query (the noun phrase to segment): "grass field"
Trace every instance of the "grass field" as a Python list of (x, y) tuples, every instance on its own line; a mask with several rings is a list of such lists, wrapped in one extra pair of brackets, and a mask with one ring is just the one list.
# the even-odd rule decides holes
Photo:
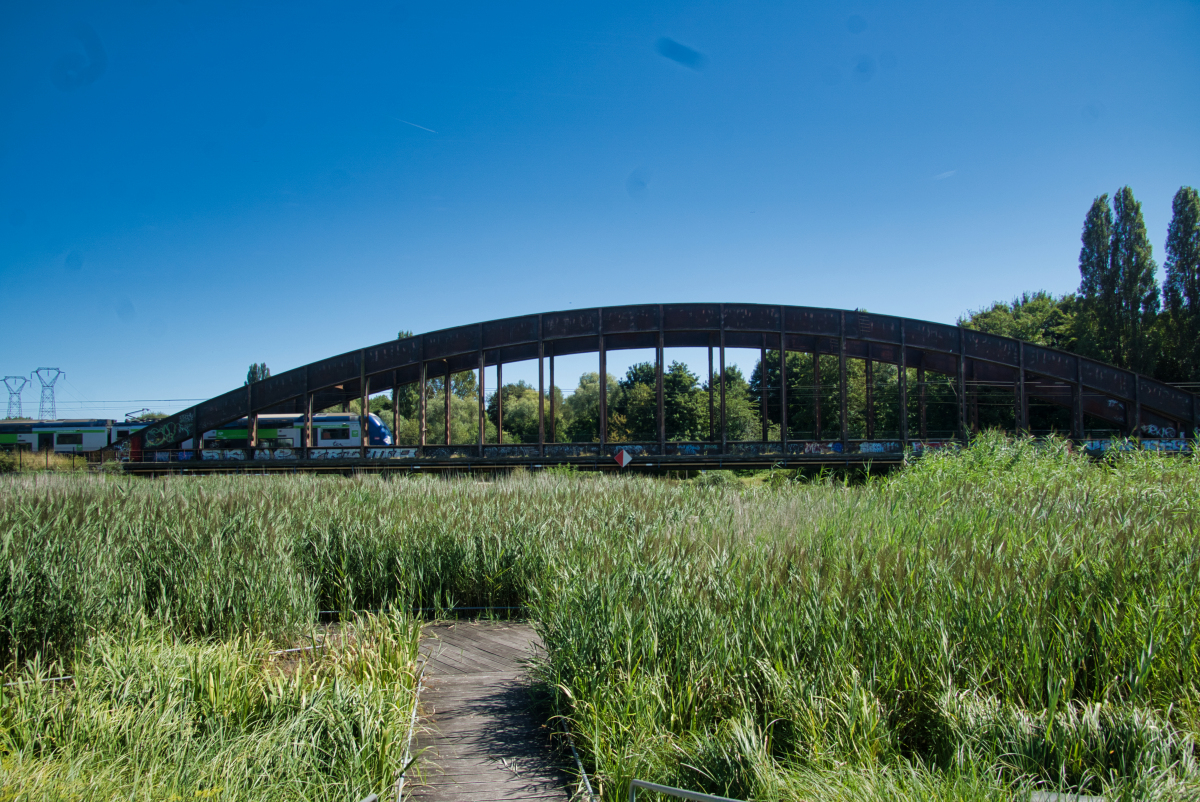
[[(292, 477), (222, 477), (140, 481), (118, 477), (20, 476), (0, 480), (0, 645), (14, 679), (63, 670), (86, 678), (62, 687), (23, 685), (0, 698), (1, 799), (34, 798), (37, 778), (71, 772), (60, 798), (282, 798), (311, 782), (313, 799), (382, 789), (398, 769), (392, 758), (366, 759), (394, 741), (411, 682), (414, 625), (401, 614), (364, 624), (363, 643), (396, 643), (353, 659), (391, 668), (356, 671), (328, 656), (302, 671), (276, 665), (266, 653), (311, 631), (318, 610), (527, 605), (550, 650), (539, 679), (557, 692), (583, 755), (608, 800), (621, 799), (630, 776), (748, 799), (838, 800), (1027, 798), (1029, 788), (1078, 789), (1116, 799), (1199, 799), (1200, 667), (1200, 462), (1135, 453), (1109, 463), (1090, 463), (1061, 447), (985, 437), (964, 453), (935, 456), (883, 480), (795, 482), (784, 472), (756, 484), (547, 474), (497, 480)], [(359, 711), (358, 730), (390, 733), (366, 744), (271, 756), (281, 732), (305, 732), (304, 743), (324, 743), (343, 702)], [(205, 661), (224, 666), (228, 698), (276, 699), (251, 713), (224, 714), (218, 729), (201, 701)], [(107, 740), (86, 735), (95, 720), (133, 728), (159, 710), (188, 733), (144, 748), (123, 729)], [(186, 773), (175, 749), (194, 750), (196, 764), (224, 766), (217, 774)], [(139, 691), (116, 699), (106, 670)], [(376, 701), (350, 703), (337, 692)]]

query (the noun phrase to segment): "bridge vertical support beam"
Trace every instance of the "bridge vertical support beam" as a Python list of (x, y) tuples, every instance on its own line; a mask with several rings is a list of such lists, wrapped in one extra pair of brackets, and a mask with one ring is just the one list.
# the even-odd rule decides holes
[(724, 304), (720, 305), (719, 358), (719, 389), (720, 411), (721, 454), (727, 453), (728, 434), (726, 408), (726, 376), (725, 343), (725, 325)]
[(423, 456), (427, 438), (427, 364), (424, 360), (423, 355), (424, 350), (422, 341), (422, 359), (420, 363), (418, 384), (419, 390), (418, 404), (419, 420), (419, 440), (418, 444), (421, 449), (421, 456)]
[(369, 444), (368, 426), (369, 402), (369, 381), (365, 372), (365, 350), (360, 350), (360, 412), (359, 416), (360, 430), (360, 457), (365, 458), (366, 454), (366, 449)]
[(965, 444), (969, 439), (967, 429), (965, 366), (965, 330), (960, 326), (958, 330), (959, 335), (957, 367), (957, 412), (959, 436)]
[(715, 386), (715, 379), (713, 357), (713, 349), (710, 343), (708, 350), (708, 400), (709, 422), (709, 435), (708, 439), (710, 443), (715, 440), (715, 405), (714, 400)]
[(873, 361), (870, 357), (871, 346), (868, 342), (867, 347), (868, 357), (865, 362), (865, 391), (867, 440), (875, 440), (874, 382)]
[[(1191, 398), (1192, 414), (1192, 431), (1191, 435), (1193, 440), (1200, 440), (1200, 395), (1193, 393)], [(198, 420), (199, 414), (197, 411), (197, 426), (199, 425)]]
[(979, 418), (979, 390), (975, 363), (971, 363), (970, 370), (971, 385), (969, 391), (971, 431), (976, 434), (980, 431)]
[(923, 441), (928, 438), (927, 419), (927, 387), (925, 371), (922, 358), (922, 364), (918, 365), (917, 372), (919, 419), (918, 423), (919, 427), (919, 438)]
[(848, 430), (847, 366), (846, 347), (846, 314), (843, 310), (840, 314), (839, 339), (839, 383), (840, 425), (841, 429), (840, 438), (843, 445), (843, 454), (847, 453), (849, 431)]
[(1142, 425), (1141, 418), (1140, 387), (1140, 376), (1135, 372), (1132, 373), (1134, 393), (1134, 408), (1132, 416), (1133, 427), (1132, 428), (1131, 437), (1140, 437)]
[(607, 375), (606, 352), (605, 338), (603, 332), (603, 315), (601, 310), (600, 315), (599, 353), (599, 406), (598, 437), (602, 452), (607, 444), (608, 436)]
[(899, 324), (900, 330), (900, 342), (898, 358), (899, 430), (902, 451), (906, 446), (909, 438), (908, 421), (907, 367), (906, 334), (904, 320), (902, 319)]
[(1015, 401), (1016, 407), (1016, 427), (1019, 434), (1028, 434), (1029, 426), (1027, 397), (1025, 383), (1025, 349), (1023, 341), (1018, 341), (1018, 370), (1015, 386), (1016, 397)]
[(1076, 371), (1075, 382), (1072, 387), (1072, 436), (1078, 440), (1082, 440), (1084, 435), (1083, 398), (1082, 367), (1082, 360), (1076, 355)]
[(545, 366), (544, 343), (542, 331), (542, 319), (539, 315), (538, 328), (538, 388), (539, 392), (538, 405), (538, 435), (539, 457), (545, 457)]
[(549, 441), (556, 444), (556, 430), (555, 371), (554, 353), (552, 346), (549, 358), (549, 418), (550, 428)]
[(816, 441), (822, 439), (821, 400), (821, 388), (819, 343), (815, 343), (812, 356), (813, 370), (814, 412), (814, 431), (813, 436)]
[(477, 356), (478, 371), (477, 414), (478, 431), (477, 440), (478, 456), (483, 459), (486, 426), (485, 383), (485, 357), (482, 345), (482, 325), (480, 325), (480, 346)]
[(503, 388), (502, 371), (502, 365), (499, 361), (497, 364), (497, 386), (496, 390), (498, 415), (497, 426), (497, 444), (502, 446), (503, 412), (503, 397), (502, 392)]
[(452, 378), (449, 360), (445, 360), (444, 389), (444, 407), (445, 445), (450, 446), (452, 442), (451, 437), (451, 390)]
[(766, 336), (764, 332), (761, 336), (760, 349), (760, 404), (762, 435), (762, 441), (765, 445), (769, 440), (768, 390), (768, 369), (766, 357)]
[[(247, 447), (252, 451), (257, 445), (257, 416), (254, 412), (253, 397), (253, 383), (247, 383)], [(253, 458), (253, 453), (251, 453), (249, 458)]]
[[(305, 391), (303, 445), (306, 450), (314, 447), (313, 429), (314, 395), (310, 390), (309, 373), (307, 365), (305, 371)], [(306, 452), (305, 456), (309, 456)]]
[(785, 308), (780, 306), (780, 391), (781, 407), (780, 411), (781, 429), (781, 449), (785, 459), (787, 455), (788, 423), (787, 378), (786, 343)]
[(369, 413), (370, 378), (365, 376), (362, 380), (362, 392), (360, 422), (360, 428), (362, 456), (366, 457), (366, 449), (370, 446), (369, 431), (369, 426), (370, 422)]
[(393, 439), (393, 446), (398, 445), (399, 441), (399, 424), (400, 416), (398, 408), (399, 388), (397, 382), (398, 378), (397, 371), (393, 371), (391, 392), (393, 427), (392, 425)]
[(660, 456), (665, 454), (665, 392), (664, 379), (665, 365), (663, 321), (663, 314), (662, 305), (658, 306), (658, 328), (656, 346), (656, 425)]

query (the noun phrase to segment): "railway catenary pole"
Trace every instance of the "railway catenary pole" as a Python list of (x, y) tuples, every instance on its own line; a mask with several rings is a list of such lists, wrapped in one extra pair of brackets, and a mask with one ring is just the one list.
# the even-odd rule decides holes
[(908, 423), (907, 369), (907, 351), (905, 321), (901, 319), (899, 324), (900, 342), (898, 357), (899, 428), (899, 434), (902, 449), (906, 447), (909, 438)]

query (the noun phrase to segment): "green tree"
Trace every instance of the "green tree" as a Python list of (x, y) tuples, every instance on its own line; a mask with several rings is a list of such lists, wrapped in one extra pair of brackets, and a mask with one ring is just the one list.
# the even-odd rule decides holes
[(1131, 190), (1127, 186), (1120, 189), (1114, 198), (1115, 215), (1110, 257), (1118, 288), (1118, 302), (1116, 306), (1119, 352), (1120, 361), (1115, 364), (1145, 373), (1152, 373), (1158, 352), (1155, 325), (1160, 307), (1159, 287), (1156, 276), (1157, 268), (1143, 218), (1140, 204), (1135, 200)]
[(1180, 187), (1174, 198), (1172, 206), (1172, 218), (1168, 229), (1165, 264), (1164, 303), (1167, 313), (1165, 361), (1170, 365), (1164, 378), (1186, 381), (1200, 381), (1200, 195), (1194, 187)]
[(247, 385), (261, 381), (267, 378), (271, 375), (269, 369), (265, 363), (252, 363), (249, 367), (245, 384)]
[(1076, 337), (1076, 320), (1079, 304), (1076, 294), (1068, 294), (1057, 298), (1043, 291), (1024, 293), (1010, 303), (996, 302), (987, 308), (970, 312), (958, 319), (957, 325), (970, 329), (1026, 341), (1035, 344), (1067, 350), (1074, 350)]
[[(563, 403), (565, 414), (565, 436), (558, 439), (573, 442), (595, 442), (599, 440), (599, 416), (600, 378), (598, 372), (588, 372), (581, 375), (576, 389)], [(614, 390), (619, 387), (617, 380), (611, 373), (606, 376), (609, 403), (613, 400)]]
[(1157, 317), (1160, 304), (1155, 265), (1140, 206), (1127, 185), (1116, 192), (1111, 209), (1106, 194), (1095, 199), (1085, 221), (1080, 258), (1081, 282), (1079, 292), (1082, 313), (1077, 328), (1077, 346), (1080, 351), (1120, 366), (1144, 372), (1152, 372), (1157, 355)]

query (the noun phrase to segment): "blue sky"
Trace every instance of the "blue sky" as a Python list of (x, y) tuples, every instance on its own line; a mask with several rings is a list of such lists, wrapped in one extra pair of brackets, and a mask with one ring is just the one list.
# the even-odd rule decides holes
[[(67, 370), (59, 412), (110, 415), (142, 406), (173, 410), (183, 402), (130, 404), (131, 400), (205, 398), (240, 384), (252, 360), (281, 370), (390, 337), (510, 315), (601, 304), (717, 300), (846, 307), (952, 322), (962, 312), (1029, 290), (1074, 290), (1082, 219), (1093, 197), (1129, 184), (1140, 199), (1159, 262), (1174, 191), (1200, 182), (1200, 6), (1197, 2), (1089, 3), (715, 3), (487, 4), (183, 2), (63, 3), (5, 0), (0, 5), (0, 371), (17, 374), (48, 364)], [(566, 365), (558, 383), (574, 385)]]

